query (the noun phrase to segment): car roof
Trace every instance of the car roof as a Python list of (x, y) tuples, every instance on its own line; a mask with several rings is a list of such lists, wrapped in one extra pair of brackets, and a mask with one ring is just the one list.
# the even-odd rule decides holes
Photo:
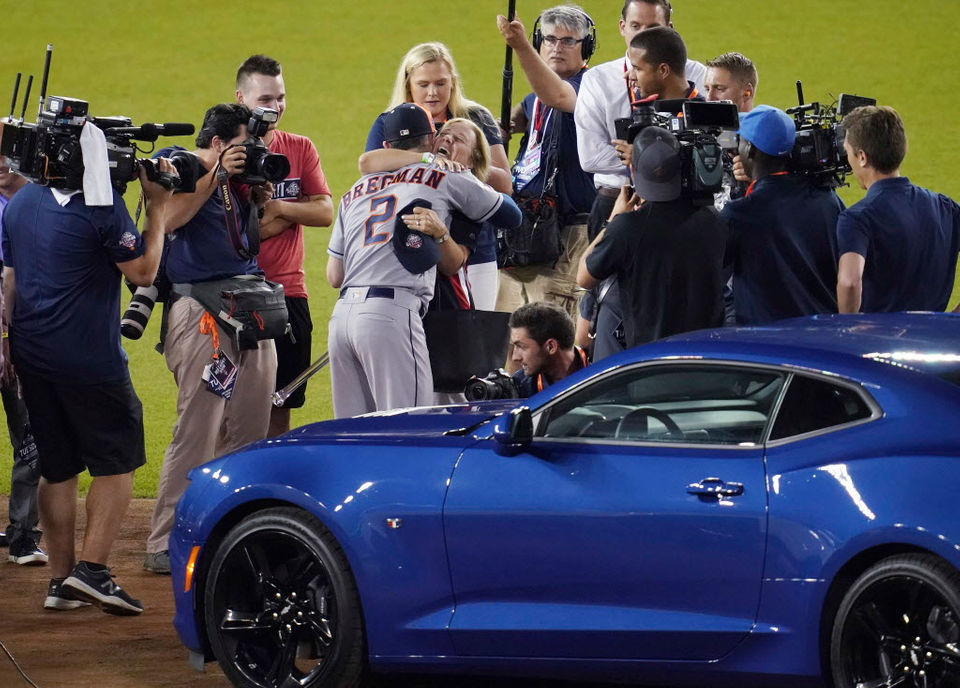
[(889, 363), (934, 374), (960, 369), (960, 314), (917, 312), (846, 315), (830, 314), (784, 320), (771, 325), (752, 327), (733, 327), (692, 332), (662, 340), (662, 346), (676, 353), (678, 349), (693, 351), (698, 349), (759, 354), (787, 349), (813, 357), (834, 358), (838, 355)]

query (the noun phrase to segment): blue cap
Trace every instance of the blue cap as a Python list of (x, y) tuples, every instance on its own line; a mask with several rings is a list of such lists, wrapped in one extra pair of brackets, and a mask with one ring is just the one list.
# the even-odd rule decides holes
[(414, 138), (434, 133), (432, 119), (428, 111), (419, 105), (412, 103), (402, 103), (385, 114), (383, 122), (383, 140), (390, 143), (409, 138)]
[(768, 105), (759, 105), (749, 112), (742, 114), (740, 118), (740, 128), (737, 133), (766, 154), (774, 156), (784, 156), (789, 154), (794, 146), (796, 135), (796, 127), (793, 119), (782, 110)]
[(429, 235), (409, 228), (401, 218), (405, 215), (412, 214), (414, 207), (431, 208), (432, 203), (423, 199), (415, 199), (397, 213), (392, 240), (395, 253), (402, 266), (412, 274), (421, 274), (440, 263), (441, 250), (435, 239)]

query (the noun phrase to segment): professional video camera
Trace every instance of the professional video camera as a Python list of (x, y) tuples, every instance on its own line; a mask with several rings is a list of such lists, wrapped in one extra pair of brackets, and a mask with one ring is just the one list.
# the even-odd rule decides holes
[(799, 105), (785, 111), (794, 117), (797, 129), (796, 142), (790, 157), (790, 169), (793, 173), (808, 175), (817, 183), (833, 188), (845, 185), (845, 176), (851, 172), (843, 146), (845, 135), (842, 125), (842, 118), (856, 107), (876, 104), (876, 99), (854, 95), (841, 94), (836, 105), (824, 106), (816, 102), (805, 105), (801, 82), (796, 82)]
[(270, 125), (276, 122), (279, 117), (278, 111), (268, 108), (258, 107), (253, 110), (247, 126), (248, 132), (248, 137), (243, 143), (246, 155), (246, 159), (243, 173), (236, 177), (237, 181), (251, 185), (262, 184), (268, 181), (274, 183), (283, 181), (290, 172), (289, 160), (282, 154), (271, 153), (260, 138), (267, 133)]
[(137, 178), (141, 165), (145, 168), (148, 178), (169, 188), (192, 192), (197, 179), (198, 161), (190, 154), (180, 154), (172, 161), (180, 176), (160, 172), (155, 161), (136, 159), (135, 152), (149, 153), (138, 148), (133, 140), (155, 142), (160, 135), (174, 136), (192, 134), (194, 126), (186, 123), (148, 124), (134, 128), (129, 117), (89, 117), (87, 101), (59, 96), (45, 97), (53, 46), (48, 44), (36, 124), (23, 121), (34, 77), (29, 77), (19, 119), (14, 118), (22, 74), (17, 74), (9, 116), (0, 122), (0, 155), (5, 156), (12, 170), (36, 183), (68, 190), (82, 190), (84, 166), (81, 145), (81, 133), (84, 126), (93, 125), (104, 131), (111, 184), (122, 194), (128, 183)]
[(714, 201), (713, 195), (721, 189), (723, 174), (723, 150), (718, 138), (724, 130), (736, 131), (739, 127), (739, 115), (736, 105), (730, 102), (708, 102), (692, 100), (666, 100), (646, 99), (635, 104), (630, 117), (615, 120), (617, 136), (631, 143), (642, 130), (650, 126), (659, 126), (673, 133), (680, 144), (681, 174), (681, 197), (691, 200), (695, 205), (712, 205)]
[(513, 378), (503, 368), (492, 371), (485, 377), (474, 376), (469, 379), (464, 390), (464, 395), (468, 401), (484, 401), (489, 400), (519, 398), (519, 391)]

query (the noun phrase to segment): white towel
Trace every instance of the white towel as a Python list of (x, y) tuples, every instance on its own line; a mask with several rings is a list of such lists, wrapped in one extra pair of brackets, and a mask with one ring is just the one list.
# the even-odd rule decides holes
[(113, 198), (105, 136), (100, 128), (88, 121), (84, 125), (81, 131), (80, 140), (84, 166), (83, 187), (85, 202), (86, 206), (113, 206)]

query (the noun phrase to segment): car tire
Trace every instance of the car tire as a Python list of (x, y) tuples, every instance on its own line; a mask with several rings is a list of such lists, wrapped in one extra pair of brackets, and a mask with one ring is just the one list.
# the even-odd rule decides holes
[(306, 688), (353, 688), (360, 684), (365, 662), (362, 619), (357, 589), (346, 558), (332, 534), (313, 516), (297, 508), (269, 508), (246, 517), (231, 529), (215, 550), (204, 583), (204, 622), (211, 649), (232, 685), (245, 688), (286, 688), (291, 685)]
[(832, 629), (830, 647), (830, 667), (835, 688), (853, 688), (857, 686), (958, 686), (960, 680), (960, 573), (942, 559), (928, 554), (908, 554), (889, 557), (870, 567), (850, 586), (837, 610)]

